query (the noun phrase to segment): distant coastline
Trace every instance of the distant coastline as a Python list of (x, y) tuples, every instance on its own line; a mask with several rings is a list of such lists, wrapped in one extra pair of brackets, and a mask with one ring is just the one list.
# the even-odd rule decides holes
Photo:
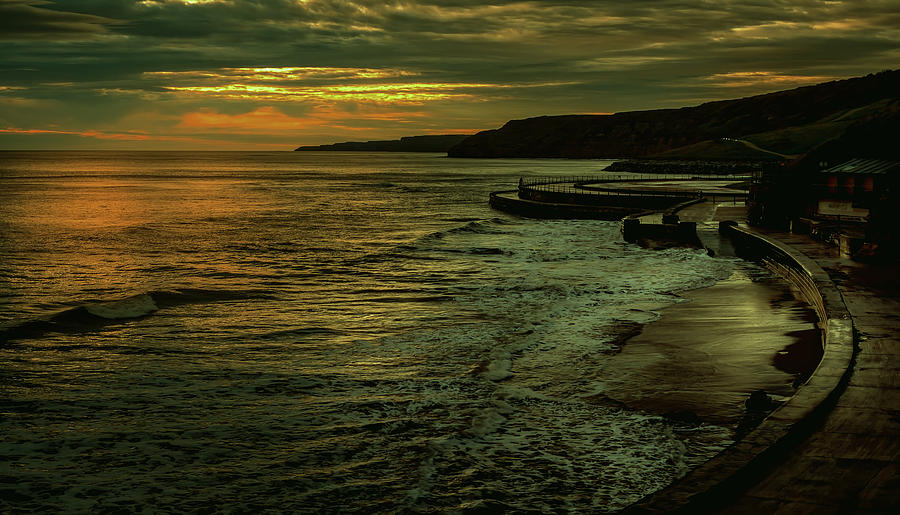
[(869, 135), (866, 139), (883, 154), (896, 147), (890, 141), (900, 119), (900, 69), (744, 98), (711, 102), (691, 107), (624, 112), (608, 115), (577, 115), (545, 116), (509, 121), (500, 128), (480, 132), (467, 138), (449, 150), (449, 157), (474, 158), (608, 158), (623, 159), (646, 158), (677, 160), (757, 160), (768, 161), (789, 160), (810, 152), (827, 142), (838, 140), (847, 134), (863, 132)]
[(450, 148), (460, 143), (470, 135), (464, 134), (449, 134), (447, 135), (427, 135), (403, 137), (398, 140), (380, 140), (361, 142), (346, 142), (323, 145), (298, 147), (294, 151), (373, 151), (396, 152), (448, 152)]
[(649, 159), (675, 161), (729, 161), (777, 163), (791, 161), (810, 154), (816, 161), (861, 154), (875, 158), (893, 159), (895, 146), (891, 139), (900, 125), (900, 70), (887, 70), (874, 74), (743, 98), (710, 102), (691, 107), (624, 112), (608, 115), (577, 115), (545, 116), (509, 121), (501, 127), (472, 134), (427, 135), (404, 137), (397, 140), (380, 140), (297, 147), (296, 151), (446, 152), (449, 158), (522, 158)]

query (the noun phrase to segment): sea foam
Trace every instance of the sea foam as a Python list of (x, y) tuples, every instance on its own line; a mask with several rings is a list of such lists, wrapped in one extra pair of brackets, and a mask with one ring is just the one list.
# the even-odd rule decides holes
[(120, 300), (101, 302), (86, 305), (85, 309), (92, 315), (111, 320), (119, 319), (138, 318), (149, 314), (159, 309), (154, 300), (149, 294), (139, 294)]

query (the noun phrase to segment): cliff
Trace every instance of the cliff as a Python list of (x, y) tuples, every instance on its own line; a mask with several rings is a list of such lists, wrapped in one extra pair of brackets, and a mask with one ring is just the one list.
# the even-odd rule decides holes
[(717, 158), (725, 159), (732, 156), (749, 157), (747, 142), (786, 156), (803, 153), (830, 139), (839, 138), (849, 127), (885, 116), (885, 112), (895, 109), (900, 98), (900, 71), (887, 71), (876, 74), (739, 99), (713, 102), (685, 108), (627, 112), (610, 115), (579, 115), (547, 116), (511, 121), (499, 129), (484, 131), (471, 136), (448, 150), (450, 157), (502, 157), (627, 158), (632, 157), (709, 158), (711, 152)]
[(405, 137), (398, 140), (383, 140), (360, 142), (346, 142), (327, 145), (309, 146), (298, 147), (295, 151), (379, 151), (402, 152), (447, 152), (450, 148), (464, 140), (469, 135), (429, 135)]

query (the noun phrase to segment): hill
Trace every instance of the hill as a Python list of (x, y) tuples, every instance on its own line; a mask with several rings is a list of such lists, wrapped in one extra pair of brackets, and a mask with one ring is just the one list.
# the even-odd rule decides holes
[(853, 126), (857, 132), (866, 132), (859, 129), (896, 111), (900, 105), (900, 71), (886, 71), (876, 74), (739, 99), (711, 102), (686, 108), (626, 112), (609, 115), (577, 115), (547, 116), (511, 121), (499, 129), (484, 131), (471, 136), (448, 150), (450, 157), (512, 157), (619, 158), (650, 157), (686, 159), (724, 159), (735, 158), (784, 159), (808, 152), (824, 142), (840, 137)]
[(405, 137), (398, 140), (383, 140), (360, 142), (346, 142), (327, 145), (309, 146), (298, 147), (295, 151), (378, 151), (401, 152), (447, 152), (450, 148), (464, 140), (468, 135), (428, 135)]

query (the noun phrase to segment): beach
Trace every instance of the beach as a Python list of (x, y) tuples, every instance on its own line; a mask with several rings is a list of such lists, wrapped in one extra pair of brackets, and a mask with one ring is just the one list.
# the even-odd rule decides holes
[(794, 297), (789, 287), (782, 280), (756, 270), (739, 268), (729, 278), (709, 287), (680, 293), (685, 301), (662, 309), (660, 320), (644, 326), (641, 332), (627, 341), (621, 352), (611, 358), (606, 379), (607, 395), (631, 407), (661, 413), (695, 414), (700, 420), (732, 425), (740, 423), (748, 413), (744, 402), (754, 390), (764, 390), (777, 401), (791, 396), (799, 379), (814, 369), (821, 355), (821, 333), (815, 326), (815, 312)]

